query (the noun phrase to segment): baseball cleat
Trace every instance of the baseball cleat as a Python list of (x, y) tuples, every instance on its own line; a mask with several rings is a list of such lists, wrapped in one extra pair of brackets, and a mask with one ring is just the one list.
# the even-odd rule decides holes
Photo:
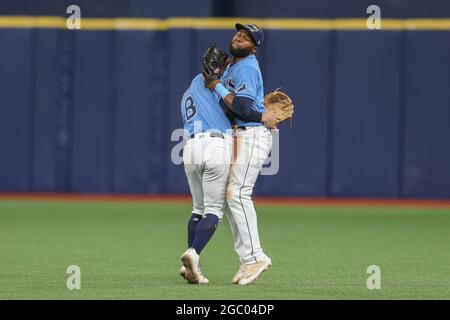
[(239, 269), (238, 271), (233, 278), (232, 281), (233, 284), (238, 284), (240, 280), (243, 276), (247, 265), (243, 264), (241, 264)]
[(209, 282), (210, 281), (206, 278), (200, 273), (199, 276), (199, 280), (198, 284), (208, 284)]
[[(191, 248), (182, 254), (181, 259), (183, 265), (185, 269), (185, 278), (189, 284), (206, 284), (210, 281), (202, 275), (200, 270), (198, 266), (199, 262), (199, 257), (197, 253)], [(181, 274), (181, 269), (180, 272)]]
[(185, 273), (186, 275), (186, 270), (184, 266), (183, 265), (179, 271), (180, 276), (184, 279), (186, 278)]
[(268, 257), (267, 259), (258, 261), (258, 262), (252, 264), (248, 264), (244, 270), (244, 271), (238, 283), (240, 285), (247, 285), (255, 281), (261, 273), (268, 269), (269, 269), (272, 264), (270, 259)]
[[(200, 277), (199, 284), (205, 284), (209, 283), (209, 280), (202, 275), (200, 270)], [(182, 266), (179, 272), (180, 276), (184, 279), (186, 280), (186, 268), (183, 266)]]

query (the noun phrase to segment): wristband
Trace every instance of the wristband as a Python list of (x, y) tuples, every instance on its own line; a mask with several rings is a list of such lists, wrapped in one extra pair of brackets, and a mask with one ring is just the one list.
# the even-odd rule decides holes
[(215, 92), (219, 94), (220, 95), (223, 100), (227, 94), (228, 95), (230, 92), (220, 83), (218, 83), (215, 87)]

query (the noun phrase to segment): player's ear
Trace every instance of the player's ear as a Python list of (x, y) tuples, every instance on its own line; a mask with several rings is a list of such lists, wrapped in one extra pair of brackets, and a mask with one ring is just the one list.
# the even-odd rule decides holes
[(255, 46), (253, 47), (251, 52), (253, 53), (251, 54), (255, 54), (258, 50), (259, 49)]

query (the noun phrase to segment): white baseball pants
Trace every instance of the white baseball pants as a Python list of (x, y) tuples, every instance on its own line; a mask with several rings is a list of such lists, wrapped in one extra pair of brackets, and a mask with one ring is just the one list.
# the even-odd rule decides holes
[(183, 149), (183, 158), (185, 173), (187, 177), (193, 201), (193, 208), (192, 212), (203, 216), (205, 214), (215, 214), (219, 219), (223, 219), (223, 211), (225, 204), (225, 194), (230, 168), (232, 152), (232, 137), (223, 133), (223, 138), (217, 137), (211, 137), (209, 132), (196, 134), (194, 138), (188, 140)]
[(261, 247), (258, 230), (256, 212), (251, 197), (254, 185), (265, 161), (269, 155), (272, 145), (272, 136), (270, 130), (261, 125), (256, 127), (247, 127), (246, 130), (238, 129), (234, 129), (234, 154), (227, 189), (227, 207), (225, 211), (230, 222), (234, 241), (235, 252), (239, 255), (241, 263), (247, 263), (256, 262), (262, 260), (266, 257)]

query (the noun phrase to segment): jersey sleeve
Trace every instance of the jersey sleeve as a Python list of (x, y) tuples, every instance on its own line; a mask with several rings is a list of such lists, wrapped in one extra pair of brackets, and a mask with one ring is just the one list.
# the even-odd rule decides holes
[(236, 96), (249, 98), (255, 100), (257, 92), (258, 85), (259, 79), (259, 75), (258, 71), (254, 68), (249, 66), (243, 66), (239, 71), (235, 79), (235, 88), (234, 93)]

